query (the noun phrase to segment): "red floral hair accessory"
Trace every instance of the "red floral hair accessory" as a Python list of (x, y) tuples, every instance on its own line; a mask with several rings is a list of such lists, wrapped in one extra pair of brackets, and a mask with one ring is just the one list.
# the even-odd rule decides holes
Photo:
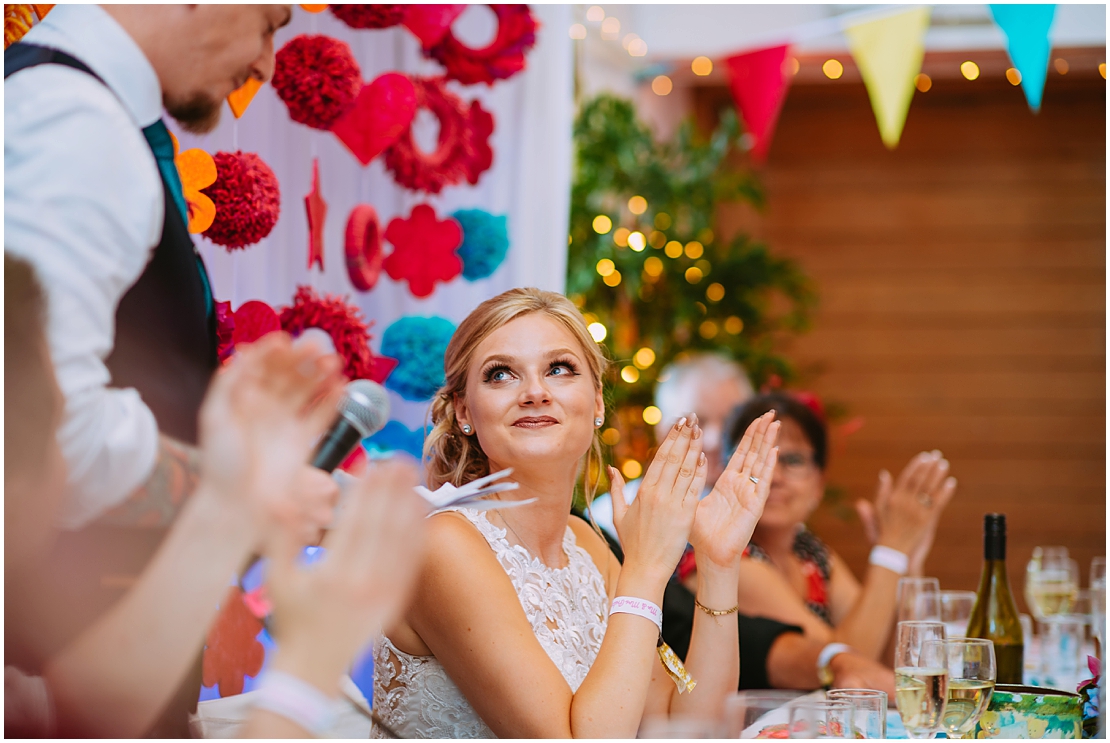
[(438, 147), (434, 153), (425, 154), (416, 146), (410, 126), (385, 153), (385, 167), (391, 171), (396, 182), (406, 188), (438, 194), (444, 186), (455, 185), (465, 179), (472, 184), (476, 184), (481, 174), (491, 166), (493, 154), (488, 141), (494, 127), (493, 117), (474, 100), (468, 110), (460, 98), (446, 90), (443, 78), (412, 78), (416, 96), (417, 108), (424, 108), (436, 115), (440, 125)]
[(368, 378), (381, 384), (397, 364), (395, 360), (373, 354), (369, 347), (369, 325), (363, 320), (360, 309), (349, 305), (340, 297), (328, 295), (320, 298), (310, 286), (298, 286), (292, 305), (282, 309), (280, 315), (281, 327), (295, 337), (308, 327), (317, 327), (328, 333), (332, 340), (337, 353), (345, 359), (344, 374), (350, 379)]
[(211, 241), (230, 250), (240, 249), (259, 242), (271, 232), (280, 214), (280, 194), (278, 182), (273, 172), (256, 153), (233, 152), (217, 152), (213, 158), (217, 171), (216, 182), (200, 191), (214, 201), (216, 212), (213, 222), (203, 233)]
[(525, 68), (525, 54), (535, 45), (537, 24), (526, 4), (489, 5), (498, 18), (498, 29), (495, 39), (483, 49), (471, 49), (460, 42), (449, 29), (437, 44), (424, 49), (425, 56), (436, 60), (445, 67), (447, 77), (468, 85), (483, 82), (490, 86), (496, 80), (509, 78)]
[(346, 43), (324, 35), (302, 35), (292, 38), (276, 54), (272, 85), (286, 106), (292, 120), (316, 129), (327, 130), (351, 107), (362, 87), (361, 71)]
[(391, 27), (400, 24), (405, 18), (407, 6), (402, 4), (331, 4), (330, 9), (333, 15), (351, 28), (360, 29), (379, 29)]

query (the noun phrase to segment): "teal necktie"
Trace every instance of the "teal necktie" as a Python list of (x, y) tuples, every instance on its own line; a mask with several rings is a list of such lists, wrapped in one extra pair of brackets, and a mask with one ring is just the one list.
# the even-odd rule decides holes
[[(142, 131), (155, 157), (161, 175), (174, 201), (181, 213), (186, 226), (189, 220), (189, 212), (183, 192), (183, 188), (174, 158), (174, 147), (172, 138), (163, 121), (161, 119), (146, 127)], [(207, 273), (198, 253), (196, 259), (204, 290), (207, 311), (210, 316), (214, 309), (213, 297)]]

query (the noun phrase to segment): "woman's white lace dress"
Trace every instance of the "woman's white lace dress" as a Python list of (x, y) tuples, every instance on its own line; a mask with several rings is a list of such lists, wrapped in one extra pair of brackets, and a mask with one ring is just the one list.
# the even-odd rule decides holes
[[(606, 629), (608, 601), (603, 578), (587, 552), (576, 544), (575, 536), (568, 525), (562, 545), (569, 562), (565, 568), (549, 568), (521, 546), (508, 543), (505, 530), (490, 524), (484, 512), (454, 509), (463, 514), (485, 538), (511, 580), (538, 641), (573, 691), (578, 689), (596, 657)], [(376, 652), (373, 709), (383, 722), (403, 738), (472, 738), (495, 737), (434, 656), (413, 656), (400, 651), (386, 638), (382, 638)], [(385, 737), (375, 725), (370, 737)]]

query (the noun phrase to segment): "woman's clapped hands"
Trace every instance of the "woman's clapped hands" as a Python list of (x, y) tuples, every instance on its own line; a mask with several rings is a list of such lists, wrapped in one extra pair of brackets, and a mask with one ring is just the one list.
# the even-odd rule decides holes
[(738, 568), (740, 559), (762, 514), (769, 492), (779, 452), (775, 446), (780, 425), (774, 418), (773, 410), (755, 420), (747, 429), (725, 469), (712, 490), (698, 505), (690, 539), (698, 560), (708, 560), (718, 568)]
[(644, 475), (635, 500), (629, 506), (624, 497), (624, 480), (614, 467), (609, 467), (615, 526), (626, 554), (625, 571), (639, 570), (654, 578), (661, 578), (664, 584), (677, 564), (688, 540), (707, 472), (707, 461), (702, 451), (701, 430), (694, 415), (680, 420), (671, 428)]

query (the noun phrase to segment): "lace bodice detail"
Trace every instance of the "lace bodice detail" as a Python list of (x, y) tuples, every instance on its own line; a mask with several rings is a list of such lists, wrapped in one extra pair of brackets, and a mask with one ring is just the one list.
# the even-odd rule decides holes
[[(578, 546), (573, 532), (568, 525), (562, 542), (568, 565), (563, 568), (550, 568), (521, 546), (508, 543), (506, 530), (492, 525), (484, 513), (454, 508), (467, 518), (486, 539), (512, 583), (527, 618), (541, 646), (574, 692), (581, 685), (599, 650), (607, 624), (608, 599), (603, 578), (587, 552)], [(376, 649), (373, 707), (383, 722), (404, 738), (476, 738), (496, 736), (483, 722), (434, 656), (412, 656), (398, 649), (384, 636)], [(382, 737), (376, 725), (371, 737)]]

